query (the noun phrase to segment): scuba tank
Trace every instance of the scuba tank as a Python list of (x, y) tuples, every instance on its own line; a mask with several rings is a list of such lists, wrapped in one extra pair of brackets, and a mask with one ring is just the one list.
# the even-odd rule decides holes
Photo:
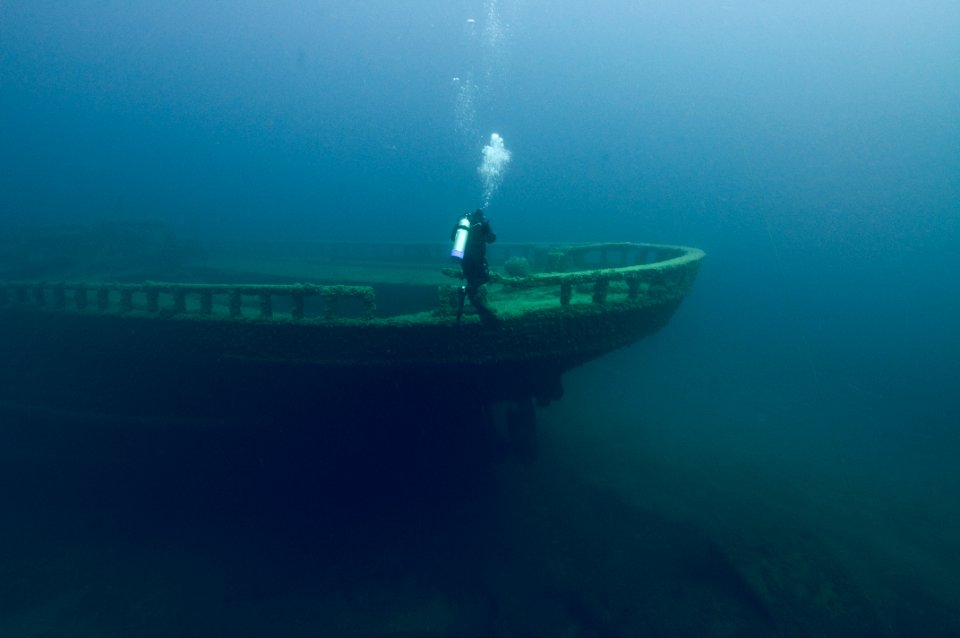
[(452, 259), (457, 260), (463, 260), (467, 241), (470, 229), (470, 221), (465, 214), (458, 222), (454, 239), (453, 247), (450, 254)]

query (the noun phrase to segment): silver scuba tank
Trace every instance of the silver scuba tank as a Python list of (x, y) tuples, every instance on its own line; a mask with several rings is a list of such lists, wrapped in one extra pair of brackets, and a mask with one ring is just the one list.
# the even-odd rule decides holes
[(470, 230), (470, 221), (465, 214), (459, 221), (457, 226), (452, 249), (450, 254), (452, 259), (457, 260), (463, 260), (468, 237)]

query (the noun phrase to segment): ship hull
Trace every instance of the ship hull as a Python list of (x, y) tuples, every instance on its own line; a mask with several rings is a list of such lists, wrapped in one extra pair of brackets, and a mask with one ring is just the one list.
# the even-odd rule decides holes
[(449, 317), (415, 322), (315, 322), (110, 314), (13, 308), (0, 311), (0, 347), (5, 361), (0, 372), (0, 401), (63, 410), (116, 415), (208, 418), (225, 417), (314, 418), (319, 421), (400, 409), (405, 406), (435, 403), (444, 407), (445, 397), (454, 397), (452, 408), (461, 402), (484, 404), (533, 398), (542, 404), (561, 397), (561, 374), (572, 368), (656, 332), (668, 322), (680, 299), (652, 305), (617, 303), (590, 305), (572, 312), (559, 308), (504, 318), (492, 328), (471, 320), (459, 325)]
[(116, 279), (117, 268), (73, 267), (71, 279), (0, 281), (0, 408), (55, 411), (84, 419), (239, 420), (298, 422), (330, 433), (360, 426), (405, 431), (412, 425), (440, 432), (457, 423), (488, 424), (491, 406), (501, 401), (515, 404), (507, 419), (514, 433), (532, 430), (534, 407), (561, 398), (564, 372), (656, 332), (665, 325), (692, 287), (704, 253), (694, 248), (650, 244), (614, 243), (557, 246), (497, 244), (489, 255), (494, 268), (481, 294), (498, 319), (484, 322), (462, 293), (459, 271), (438, 270), (433, 256), (440, 248), (423, 245), (371, 245), (311, 244), (299, 253), (286, 246), (279, 253), (251, 245), (211, 254), (207, 263), (169, 275), (175, 283), (137, 274)]

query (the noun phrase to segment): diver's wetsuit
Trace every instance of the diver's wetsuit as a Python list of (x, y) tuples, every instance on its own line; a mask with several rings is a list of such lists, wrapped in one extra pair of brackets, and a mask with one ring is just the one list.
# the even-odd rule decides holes
[[(489, 267), (486, 258), (486, 244), (493, 243), (496, 239), (489, 222), (484, 216), (482, 210), (478, 209), (467, 215), (470, 226), (468, 237), (461, 264), (463, 276), (466, 281), (466, 285), (462, 290), (461, 294), (466, 295), (476, 309), (483, 324), (488, 325), (495, 324), (497, 320), (495, 315), (478, 295), (479, 288), (490, 280)], [(459, 223), (455, 225), (451, 237), (451, 241), (456, 234)]]

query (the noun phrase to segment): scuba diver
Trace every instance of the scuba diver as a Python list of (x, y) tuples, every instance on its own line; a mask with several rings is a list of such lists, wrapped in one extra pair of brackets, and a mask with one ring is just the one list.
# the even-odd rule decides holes
[(454, 246), (450, 256), (461, 262), (462, 277), (466, 282), (458, 291), (457, 323), (459, 324), (463, 312), (464, 300), (468, 297), (476, 310), (484, 326), (496, 325), (497, 318), (479, 293), (481, 287), (490, 280), (489, 267), (486, 258), (486, 244), (492, 243), (497, 239), (481, 208), (463, 216), (454, 226), (451, 236)]

